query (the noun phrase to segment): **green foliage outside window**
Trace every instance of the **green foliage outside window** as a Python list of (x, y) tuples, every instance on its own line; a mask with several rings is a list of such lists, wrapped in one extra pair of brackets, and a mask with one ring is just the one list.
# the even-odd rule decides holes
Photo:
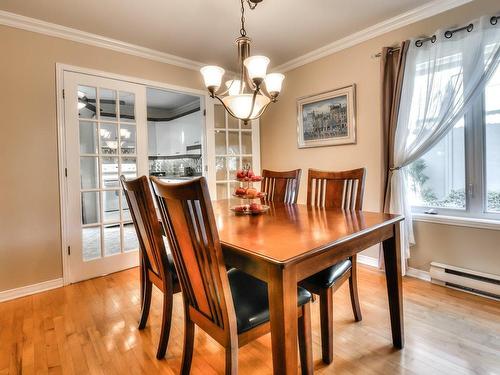
[[(425, 173), (427, 166), (425, 160), (419, 158), (408, 167), (408, 173), (410, 177), (410, 187), (414, 193), (419, 194), (426, 206), (430, 206), (448, 208), (465, 207), (466, 203), (466, 197), (464, 189), (451, 190), (447, 197), (442, 199), (438, 199), (432, 189), (425, 186), (425, 185), (429, 178)], [(493, 191), (489, 191), (487, 203), (489, 211), (500, 211), (500, 192)]]

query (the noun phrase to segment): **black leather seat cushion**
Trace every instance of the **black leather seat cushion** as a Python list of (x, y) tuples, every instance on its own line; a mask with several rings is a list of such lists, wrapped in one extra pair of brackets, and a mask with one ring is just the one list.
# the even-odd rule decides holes
[[(234, 304), (238, 333), (241, 333), (268, 321), (269, 317), (268, 288), (267, 283), (253, 277), (237, 269), (233, 268), (227, 272)], [(305, 289), (298, 286), (298, 306), (302, 306), (311, 300), (311, 294)]]
[(330, 288), (335, 282), (338, 279), (347, 271), (351, 268), (351, 262), (348, 258), (318, 273), (311, 276), (305, 280), (305, 283), (314, 285), (319, 288)]

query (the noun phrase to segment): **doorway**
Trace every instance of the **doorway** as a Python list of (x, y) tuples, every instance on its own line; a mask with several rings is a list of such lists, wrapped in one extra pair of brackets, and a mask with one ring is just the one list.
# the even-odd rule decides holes
[(177, 182), (202, 175), (207, 178), (212, 199), (231, 198), (232, 180), (235, 169), (250, 165), (256, 171), (260, 170), (259, 121), (254, 121), (248, 126), (232, 119), (204, 91), (173, 86), (150, 81), (65, 65), (57, 64), (58, 122), (63, 264), (63, 277), (66, 284), (115, 272), (138, 265), (138, 243), (130, 213), (119, 182), (119, 176), (123, 174), (127, 179), (143, 175), (155, 175), (168, 182)]

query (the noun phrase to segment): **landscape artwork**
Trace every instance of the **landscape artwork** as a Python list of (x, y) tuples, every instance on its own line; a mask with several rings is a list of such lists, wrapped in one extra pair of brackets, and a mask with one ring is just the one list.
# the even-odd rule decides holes
[(348, 87), (320, 94), (302, 98), (298, 100), (298, 148), (335, 145), (355, 143), (354, 86), (354, 84)]

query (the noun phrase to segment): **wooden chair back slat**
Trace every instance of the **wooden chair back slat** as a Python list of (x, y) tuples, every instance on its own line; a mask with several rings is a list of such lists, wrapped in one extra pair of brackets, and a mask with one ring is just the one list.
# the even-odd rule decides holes
[(168, 260), (164, 242), (163, 241), (161, 226), (158, 220), (148, 179), (145, 175), (135, 179), (127, 181), (123, 175), (120, 179), (135, 228), (146, 268), (151, 271), (163, 280), (165, 280), (165, 274), (170, 271), (168, 265)]
[(364, 190), (364, 184), (366, 172), (365, 167), (360, 169), (338, 172), (331, 172), (309, 169), (308, 174), (308, 181), (307, 204), (318, 207), (335, 208), (347, 210), (361, 210), (362, 206)]
[(181, 183), (173, 184), (164, 183), (152, 176), (154, 190), (162, 218), (176, 266), (185, 302), (222, 329), (227, 328), (230, 314), (235, 319), (229, 285), (210, 198), (206, 181), (204, 177)]
[(283, 202), (289, 204), (297, 203), (300, 181), (301, 169), (281, 172), (266, 170), (264, 168), (262, 175), (263, 179), (261, 185), (261, 190), (267, 194), (265, 200), (275, 202)]

